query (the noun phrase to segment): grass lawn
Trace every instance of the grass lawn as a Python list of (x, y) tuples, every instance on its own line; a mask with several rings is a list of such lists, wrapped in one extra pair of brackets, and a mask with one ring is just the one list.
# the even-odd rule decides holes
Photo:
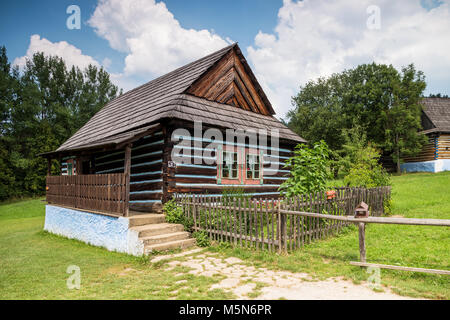
[[(138, 258), (118, 253), (114, 253), (79, 242), (52, 235), (43, 231), (44, 215), (44, 202), (38, 199), (0, 204), (0, 299), (225, 299), (231, 299), (231, 295), (219, 289), (208, 291), (211, 285), (220, 281), (221, 277), (194, 276), (179, 268), (161, 273), (161, 264), (151, 265), (146, 258)], [(366, 281), (369, 275), (363, 270), (347, 263), (359, 259), (357, 228), (350, 227), (340, 236), (309, 245), (289, 255), (279, 255), (219, 245), (208, 250), (221, 252), (225, 256), (234, 256), (245, 259), (247, 263), (268, 268), (305, 272), (318, 277), (342, 276), (356, 282)], [(370, 262), (450, 270), (450, 230), (445, 227), (398, 226), (392, 225), (368, 225), (366, 231), (367, 260)], [(450, 172), (437, 174), (415, 174), (393, 177), (393, 214), (408, 217), (450, 219)], [(381, 270), (381, 284), (390, 286), (398, 294), (439, 299), (450, 299), (450, 277), (398, 271)], [(69, 275), (66, 271), (71, 264), (81, 268), (81, 290), (69, 290), (65, 284)]]
[[(44, 215), (44, 202), (37, 199), (0, 205), (0, 299), (167, 299), (171, 298), (184, 299), (227, 299), (232, 297), (220, 290), (207, 291), (213, 283), (220, 282), (219, 278), (198, 277), (188, 274), (178, 275), (186, 270), (176, 269), (162, 273), (158, 265), (152, 267), (147, 258), (138, 258), (124, 254), (109, 252), (104, 249), (90, 246), (78, 241), (66, 239), (43, 231)], [(81, 271), (81, 290), (68, 290), (66, 283), (70, 274), (65, 272), (70, 265), (77, 265)], [(181, 280), (188, 280), (184, 283), (178, 282)]]
[[(353, 280), (354, 282), (367, 281), (370, 275), (363, 269), (349, 265), (349, 261), (359, 261), (359, 254), (358, 231), (354, 225), (345, 230), (337, 237), (316, 242), (288, 255), (281, 256), (265, 252), (258, 252), (237, 248), (216, 247), (209, 250), (218, 251), (250, 261), (255, 265), (278, 269), (283, 269), (295, 272), (306, 272), (316, 276), (321, 279), (329, 277), (342, 277)], [(437, 227), (390, 225), (368, 224), (366, 228), (366, 239), (367, 261), (375, 263), (415, 267), (450, 270), (450, 229), (446, 227)], [(436, 174), (426, 173), (409, 174), (392, 177), (393, 187), (393, 203), (392, 214), (412, 218), (427, 218), (450, 219), (450, 171)], [(392, 288), (394, 292), (403, 295), (436, 299), (450, 299), (450, 277), (445, 275), (436, 275), (381, 269), (381, 284)]]

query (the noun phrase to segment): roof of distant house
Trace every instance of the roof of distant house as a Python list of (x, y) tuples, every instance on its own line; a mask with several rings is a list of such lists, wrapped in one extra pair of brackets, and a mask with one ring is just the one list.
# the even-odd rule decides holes
[(450, 98), (425, 98), (422, 100), (423, 110), (425, 114), (433, 125), (435, 127), (424, 131), (422, 133), (443, 132), (450, 132)]

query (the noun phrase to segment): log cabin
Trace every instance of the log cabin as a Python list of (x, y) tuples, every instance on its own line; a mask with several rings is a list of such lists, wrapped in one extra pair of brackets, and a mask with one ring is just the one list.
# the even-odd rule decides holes
[[(46, 230), (121, 251), (135, 254), (174, 247), (157, 245), (149, 246), (145, 239), (150, 234), (146, 228), (149, 221), (160, 223), (160, 218), (153, 214), (161, 212), (162, 205), (177, 194), (205, 194), (212, 197), (221, 195), (224, 190), (237, 188), (254, 197), (277, 198), (279, 185), (289, 177), (289, 171), (284, 167), (284, 161), (292, 156), (295, 145), (307, 142), (288, 128), (274, 116), (275, 112), (237, 44), (233, 44), (140, 86), (112, 100), (97, 113), (80, 129), (54, 152), (43, 154), (48, 160)], [(89, 236), (78, 231), (92, 229), (92, 223), (85, 219), (87, 214), (96, 215), (91, 220), (97, 222), (106, 217), (120, 221), (128, 218), (128, 226), (137, 226), (141, 229), (126, 228), (138, 232), (115, 244), (109, 240), (98, 240), (100, 231), (90, 232)], [(49, 176), (53, 159), (58, 159), (61, 168), (59, 176)], [(173, 226), (166, 226), (169, 231), (157, 231), (172, 236), (165, 239), (173, 240)], [(71, 226), (69, 233), (67, 224), (78, 221), (79, 227)], [(121, 228), (108, 220), (115, 228)], [(176, 248), (184, 245), (177, 243)]]
[(421, 119), (423, 131), (421, 133), (427, 135), (428, 141), (423, 147), (420, 153), (415, 156), (402, 159), (401, 170), (407, 172), (438, 172), (450, 170), (450, 98), (424, 98), (422, 101), (422, 112)]

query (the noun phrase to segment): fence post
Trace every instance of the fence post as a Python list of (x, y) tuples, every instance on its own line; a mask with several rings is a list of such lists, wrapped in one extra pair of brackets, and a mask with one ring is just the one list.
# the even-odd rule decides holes
[(365, 223), (360, 222), (359, 225), (359, 242), (360, 258), (360, 262), (366, 262), (366, 256), (365, 237)]
[(196, 195), (193, 195), (192, 198), (193, 219), (194, 223), (194, 231), (197, 231), (197, 227), (196, 214)]
[(286, 251), (286, 215), (279, 210), (281, 210), (282, 200), (279, 200), (278, 210), (279, 220), (279, 252), (281, 253), (283, 250)]

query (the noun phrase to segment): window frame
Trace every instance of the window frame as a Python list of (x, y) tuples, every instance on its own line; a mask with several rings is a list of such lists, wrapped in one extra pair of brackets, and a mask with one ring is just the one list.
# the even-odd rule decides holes
[[(221, 173), (221, 175), (222, 179), (231, 180), (239, 180), (239, 152), (237, 151), (223, 150), (222, 153)], [(225, 158), (226, 160), (225, 154), (230, 154), (235, 155), (235, 160), (233, 156), (233, 161), (230, 168), (227, 165), (228, 175), (229, 176), (224, 176), (225, 164)], [(236, 171), (236, 176), (234, 177), (233, 175), (233, 171)], [(236, 168), (234, 169), (233, 167), (235, 164)]]
[[(253, 153), (249, 152), (246, 152), (245, 159), (246, 157), (245, 177), (246, 180), (260, 180), (261, 162), (260, 155), (258, 154)], [(257, 161), (254, 168), (250, 168), (249, 163), (249, 159), (250, 157), (254, 157)], [(257, 172), (258, 173), (258, 177), (255, 177), (255, 173)], [(251, 172), (251, 177), (248, 176), (248, 173)], [(257, 165), (257, 169), (256, 167)]]
[[(222, 185), (250, 185), (263, 184), (263, 162), (264, 158), (263, 151), (255, 148), (232, 146), (227, 146), (219, 147), (217, 151), (217, 184)], [(237, 164), (237, 177), (224, 176), (224, 158), (226, 157), (226, 153), (231, 153), (236, 154)], [(256, 156), (259, 162), (257, 170), (251, 170), (252, 174), (251, 179), (247, 177), (248, 166), (247, 161), (247, 155)], [(255, 177), (255, 172), (258, 172), (258, 177)]]

